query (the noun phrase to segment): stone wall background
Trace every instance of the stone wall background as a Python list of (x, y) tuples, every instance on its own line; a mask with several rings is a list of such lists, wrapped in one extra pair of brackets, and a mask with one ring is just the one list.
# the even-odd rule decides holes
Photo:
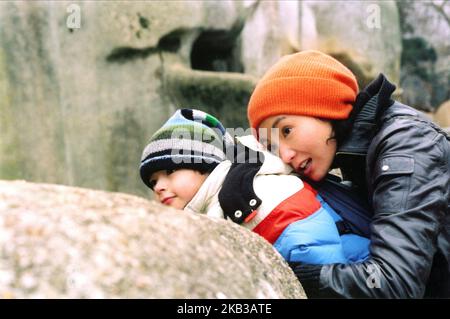
[[(229, 127), (247, 127), (246, 104), (256, 82), (266, 69), (283, 55), (305, 49), (318, 49), (333, 55), (349, 67), (357, 75), (361, 88), (382, 71), (398, 86), (397, 97), (424, 111), (432, 112), (449, 99), (449, 1), (439, 1), (442, 12), (421, 2), (367, 1), (157, 1), (115, 2), (12, 1), (0, 3), (0, 178), (62, 184), (149, 196), (148, 192), (140, 181), (137, 170), (141, 152), (152, 133), (179, 107), (194, 107), (213, 113)], [(70, 28), (67, 23), (73, 20), (74, 11), (68, 10), (73, 3), (79, 7), (80, 28)], [(448, 122), (445, 118), (435, 120), (443, 125)]]

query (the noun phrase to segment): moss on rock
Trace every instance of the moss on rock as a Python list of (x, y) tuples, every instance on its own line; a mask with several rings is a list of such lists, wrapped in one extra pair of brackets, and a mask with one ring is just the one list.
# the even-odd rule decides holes
[(179, 64), (166, 69), (166, 87), (168, 95), (173, 100), (175, 105), (182, 107), (190, 107), (200, 109), (210, 113), (217, 117), (223, 122), (226, 127), (237, 127), (248, 128), (248, 123), (246, 113), (247, 105), (251, 94), (257, 82), (257, 78), (251, 76), (238, 73), (228, 73), (191, 70)]

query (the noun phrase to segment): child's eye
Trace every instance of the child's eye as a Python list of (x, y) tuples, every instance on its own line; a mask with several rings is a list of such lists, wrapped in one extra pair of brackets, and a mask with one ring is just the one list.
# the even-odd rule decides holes
[(149, 185), (150, 189), (153, 191), (156, 184), (156, 180), (150, 180)]
[(281, 131), (283, 136), (283, 137), (287, 137), (287, 134), (288, 136), (291, 132), (292, 128), (287, 126), (286, 126), (284, 127), (283, 127)]
[(173, 173), (174, 171), (175, 173), (175, 169), (168, 169), (167, 171), (166, 169), (166, 174), (169, 175)]

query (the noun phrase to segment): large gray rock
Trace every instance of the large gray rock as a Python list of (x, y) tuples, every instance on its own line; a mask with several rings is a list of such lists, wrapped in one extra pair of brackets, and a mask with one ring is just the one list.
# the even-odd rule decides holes
[[(333, 55), (353, 70), (362, 87), (380, 71), (388, 75), (390, 80), (398, 84), (401, 44), (397, 7), (393, 1), (358, 2), (337, 1), (146, 1), (76, 2), (80, 10), (80, 28), (68, 28), (71, 13), (67, 11), (73, 2), (52, 1), (0, 2), (0, 179), (20, 179), (124, 192), (145, 196), (146, 190), (140, 180), (137, 169), (141, 152), (151, 134), (166, 121), (176, 108), (185, 107), (199, 108), (212, 113), (221, 119), (227, 127), (247, 126), (246, 105), (257, 79), (283, 55), (306, 49), (318, 49)], [(447, 100), (448, 82), (448, 29), (433, 28), (421, 22), (421, 34), (431, 35), (438, 54), (436, 69), (444, 75), (436, 80), (439, 96)], [(370, 17), (375, 13), (370, 8), (379, 8), (380, 29)], [(422, 88), (428, 84), (411, 79), (403, 83)], [(426, 101), (430, 100), (426, 94), (419, 94)]]
[(303, 50), (312, 49), (320, 50), (332, 55), (349, 67), (357, 75), (360, 85), (364, 85), (380, 72), (385, 73), (394, 83), (399, 83), (400, 75), (401, 35), (398, 12), (395, 1), (373, 1), (369, 2), (341, 1), (306, 1), (296, 2), (292, 1), (266, 2), (262, 1), (256, 8), (255, 12), (249, 15), (242, 33), (242, 59), (247, 72), (256, 76), (260, 76), (283, 55)]
[(448, 100), (437, 108), (437, 111), (435, 112), (433, 117), (434, 121), (448, 132), (450, 133), (450, 100)]
[(240, 112), (236, 112), (239, 106), (246, 105), (250, 96), (257, 82), (257, 78), (246, 74), (222, 72), (210, 72), (206, 71), (192, 70), (180, 64), (174, 64), (166, 69), (166, 79), (165, 83), (171, 99), (178, 105), (194, 105), (201, 106), (201, 109), (214, 115), (224, 123), (234, 123), (233, 128), (248, 128), (248, 122), (245, 108)]
[(382, 72), (387, 75), (390, 80), (398, 84), (400, 79), (401, 35), (398, 12), (395, 1), (372, 1), (368, 2), (342, 1), (307, 1), (304, 5), (310, 8), (313, 12), (317, 33), (317, 41), (309, 43), (310, 48), (317, 48), (330, 53), (348, 52), (356, 58), (366, 61), (372, 66), (367, 71), (375, 74)]
[(305, 298), (304, 292), (291, 270), (272, 246), (260, 237), (244, 228), (224, 220), (211, 220), (205, 216), (183, 213), (141, 198), (118, 193), (110, 193), (55, 185), (0, 181), (0, 297), (13, 298), (245, 298)]
[[(145, 189), (139, 179), (137, 170), (141, 152), (151, 134), (166, 121), (176, 108), (183, 107), (205, 108), (205, 103), (196, 106), (197, 99), (180, 104), (170, 96), (170, 92), (165, 85), (166, 71), (173, 64), (180, 64), (190, 71), (192, 47), (204, 30), (230, 30), (241, 13), (241, 5), (236, 2), (184, 1), (146, 1), (78, 2), (80, 17), (80, 28), (70, 28), (71, 16), (77, 11), (70, 11), (71, 2), (40, 1), (0, 2), (0, 179), (24, 179), (37, 182), (45, 182), (124, 192), (145, 195)], [(238, 104), (228, 103), (227, 108), (228, 113), (243, 114), (252, 86)], [(222, 12), (221, 19), (216, 19), (218, 12)], [(216, 105), (207, 105), (212, 111)], [(233, 127), (237, 123), (225, 123)]]
[(434, 111), (440, 105), (450, 98), (450, 1), (398, 1), (402, 29), (403, 51), (401, 75), (401, 85), (405, 93), (404, 102), (418, 109), (429, 111)]

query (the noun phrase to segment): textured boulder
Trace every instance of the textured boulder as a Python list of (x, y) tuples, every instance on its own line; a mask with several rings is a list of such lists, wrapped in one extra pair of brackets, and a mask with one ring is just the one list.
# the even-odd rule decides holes
[(180, 64), (176, 64), (166, 69), (166, 85), (170, 98), (176, 101), (176, 105), (194, 105), (201, 106), (201, 109), (211, 113), (217, 117), (224, 123), (235, 123), (235, 127), (247, 128), (248, 122), (244, 109), (240, 112), (236, 112), (239, 106), (246, 105), (251, 94), (257, 82), (257, 78), (246, 74), (221, 72), (212, 72), (193, 70), (187, 68)]
[[(54, 183), (145, 195), (137, 170), (141, 152), (151, 134), (179, 107), (203, 107), (187, 100), (184, 106), (171, 99), (164, 83), (166, 69), (173, 63), (180, 63), (190, 69), (192, 48), (203, 30), (229, 30), (238, 18), (241, 6), (238, 2), (182, 1), (145, 1), (77, 2), (79, 11), (70, 11), (73, 2), (53, 1), (0, 2), (0, 155), (0, 179), (25, 179), (30, 181)], [(70, 16), (79, 12), (80, 28), (72, 28)], [(247, 105), (245, 100), (238, 107), (236, 114), (242, 114)], [(234, 112), (230, 102), (227, 112)], [(216, 19), (219, 11), (222, 19)]]
[(403, 102), (418, 109), (429, 111), (435, 111), (437, 107), (450, 98), (450, 1), (398, 1), (402, 32), (402, 39), (403, 45), (401, 75), (401, 86), (405, 94)]
[[(402, 44), (400, 19), (415, 28), (403, 34), (404, 43), (409, 37), (420, 38), (431, 46), (419, 52), (436, 52), (436, 61), (418, 56), (414, 50), (407, 50), (414, 72), (402, 69), (405, 103), (429, 111), (449, 98), (449, 26), (441, 14), (429, 10), (433, 3), (402, 2), (400, 16), (395, 1), (349, 2), (345, 1), (112, 1), (108, 2), (22, 1), (0, 2), (0, 178), (52, 183), (130, 193), (145, 196), (145, 189), (139, 179), (137, 168), (141, 152), (151, 134), (166, 121), (177, 107), (194, 107), (208, 111), (219, 117), (227, 127), (248, 126), (245, 114), (247, 101), (257, 79), (283, 55), (307, 49), (319, 49), (335, 56), (355, 73), (362, 87), (379, 72), (383, 72), (398, 85)], [(79, 7), (80, 28), (70, 27), (68, 23), (73, 12), (68, 9), (74, 5)], [(431, 73), (431, 84), (419, 76)], [(449, 6), (447, 2), (443, 7), (448, 16)], [(412, 48), (418, 43), (409, 41)]]
[(316, 41), (311, 41), (307, 44), (309, 48), (318, 48), (331, 54), (348, 51), (357, 60), (363, 60), (370, 64), (373, 69), (367, 68), (367, 72), (377, 73), (382, 72), (387, 75), (390, 80), (398, 84), (400, 79), (401, 34), (398, 11), (394, 1), (351, 2), (347, 1), (307, 1), (304, 5), (312, 10), (315, 21), (317, 36)]
[(394, 1), (349, 2), (345, 1), (297, 1), (261, 2), (254, 1), (254, 9), (248, 17), (241, 35), (242, 41), (242, 59), (246, 72), (259, 77), (274, 63), (283, 55), (293, 53), (301, 50), (314, 49), (323, 51), (333, 56), (352, 70), (357, 77), (360, 87), (367, 85), (378, 73), (382, 72), (387, 75), (390, 80), (398, 84), (400, 79), (401, 35), (397, 5)]
[(305, 298), (303, 290), (288, 266), (270, 244), (255, 234), (228, 221), (210, 219), (205, 216), (186, 214), (134, 196), (47, 184), (35, 184), (18, 181), (10, 182), (0, 180), (0, 297), (13, 298), (29, 298), (33, 297), (52, 298), (184, 298)]
[(450, 132), (450, 100), (448, 101), (447, 101), (441, 105), (439, 107), (433, 117), (434, 121), (443, 128), (447, 130), (446, 131)]

